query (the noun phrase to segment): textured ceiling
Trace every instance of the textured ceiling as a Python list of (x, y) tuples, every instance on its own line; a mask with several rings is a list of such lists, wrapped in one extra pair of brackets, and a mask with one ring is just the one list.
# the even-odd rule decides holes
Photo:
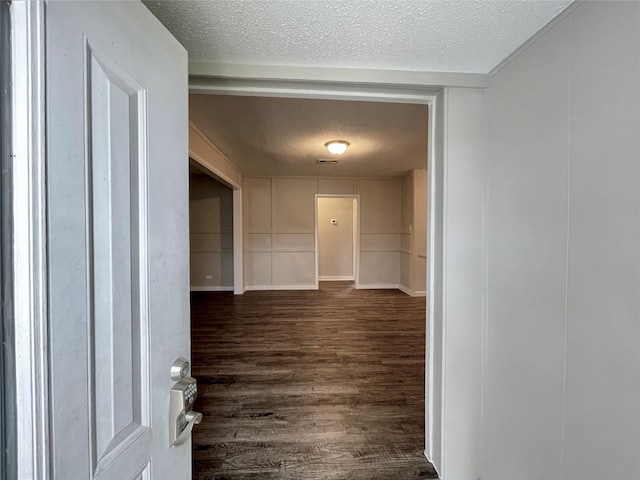
[[(423, 105), (304, 99), (207, 95), (190, 95), (190, 118), (240, 169), (245, 175), (392, 176), (400, 176), (412, 169), (425, 169), (427, 161), (427, 107)], [(332, 156), (324, 146), (325, 142), (336, 139), (345, 139), (352, 144), (342, 156)], [(315, 162), (320, 158), (338, 158), (338, 165), (319, 165)]]
[[(190, 61), (254, 65), (310, 66), (443, 72), (487, 73), (570, 4), (572, 0), (463, 0), (218, 0), (200, 1), (145, 1), (145, 3), (189, 51)], [(203, 131), (246, 175), (398, 176), (412, 168), (426, 168), (426, 107), (422, 105), (295, 99), (190, 95), (190, 117)], [(353, 144), (334, 166), (318, 166), (317, 158), (330, 158), (323, 143), (335, 138), (347, 140)]]
[(460, 1), (408, 0), (222, 0), (199, 1), (186, 0), (182, 1), (144, 1), (150, 10), (165, 24), (189, 52), (190, 60), (239, 64), (366, 68), (446, 72), (487, 73), (571, 3), (571, 0), (547, 1), (521, 0)]

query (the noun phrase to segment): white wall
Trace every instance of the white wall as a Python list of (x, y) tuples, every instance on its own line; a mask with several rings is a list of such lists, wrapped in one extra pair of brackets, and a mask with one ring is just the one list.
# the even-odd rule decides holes
[(486, 248), (488, 272), (487, 317), (483, 406), (482, 479), (594, 479), (627, 480), (640, 478), (640, 196), (640, 3), (584, 2), (492, 78), (489, 89), (489, 138)]
[(190, 175), (189, 203), (190, 227), (190, 268), (191, 288), (198, 290), (233, 290), (233, 194), (231, 189), (210, 177), (206, 175)]
[(414, 194), (413, 201), (414, 205), (413, 242), (413, 246), (412, 250), (414, 267), (413, 276), (413, 284), (412, 289), (415, 294), (424, 295), (427, 287), (426, 280), (427, 276), (426, 272), (427, 268), (427, 243), (428, 179), (426, 170), (414, 170), (413, 174)]
[(344, 197), (317, 197), (318, 231), (317, 230), (318, 253), (318, 270), (319, 280), (354, 280), (354, 198)]
[(400, 259), (400, 285), (402, 290), (409, 294), (412, 290), (413, 270), (412, 260), (413, 242), (414, 204), (414, 192), (413, 171), (410, 174), (403, 177), (401, 185), (401, 236)]
[(401, 179), (356, 179), (356, 193), (360, 194), (360, 287), (386, 288), (397, 288), (400, 282), (400, 277), (401, 205)]
[(400, 276), (400, 207), (401, 179), (367, 179), (300, 177), (295, 178), (275, 177), (245, 177), (244, 182), (244, 268), (246, 289), (293, 288), (315, 288), (315, 194), (360, 194), (360, 286), (364, 288), (398, 288)]
[(318, 191), (318, 179), (266, 178), (245, 177), (243, 191), (245, 199), (243, 203), (245, 224), (244, 245), (245, 249), (244, 260), (245, 285), (247, 289), (290, 288), (315, 288), (315, 195)]
[(426, 229), (427, 217), (427, 170), (414, 170), (409, 174), (402, 178), (401, 191), (401, 225), (400, 272), (400, 288), (406, 293), (413, 296), (421, 296), (426, 295), (426, 271), (427, 259), (426, 254), (427, 244), (426, 239), (427, 233)]

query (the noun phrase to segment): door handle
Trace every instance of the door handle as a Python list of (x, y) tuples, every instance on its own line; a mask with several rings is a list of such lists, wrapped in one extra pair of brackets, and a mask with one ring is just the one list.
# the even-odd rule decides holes
[(170, 376), (176, 382), (170, 390), (169, 409), (169, 442), (171, 447), (176, 447), (185, 443), (190, 436), (194, 425), (200, 423), (203, 417), (202, 413), (196, 412), (192, 410), (197, 394), (197, 381), (189, 375), (189, 362), (183, 358), (178, 358), (171, 367)]
[(186, 424), (192, 428), (194, 424), (199, 424), (201, 421), (203, 417), (202, 413), (192, 411), (186, 414), (186, 419), (188, 423), (189, 424)]
[(186, 413), (185, 416), (186, 423), (183, 430), (178, 436), (171, 446), (174, 447), (184, 444), (190, 436), (194, 425), (200, 423), (203, 417), (202, 413), (192, 411)]

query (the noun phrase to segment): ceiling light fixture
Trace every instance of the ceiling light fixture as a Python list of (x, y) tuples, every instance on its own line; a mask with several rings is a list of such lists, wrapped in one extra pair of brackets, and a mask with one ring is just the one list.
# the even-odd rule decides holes
[(328, 149), (331, 154), (338, 155), (343, 154), (346, 150), (349, 145), (349, 142), (342, 140), (333, 140), (325, 143), (326, 148)]

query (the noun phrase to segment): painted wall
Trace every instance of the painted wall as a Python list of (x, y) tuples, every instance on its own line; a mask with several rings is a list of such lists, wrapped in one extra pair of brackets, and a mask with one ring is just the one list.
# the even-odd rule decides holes
[(400, 281), (400, 265), (401, 189), (401, 179), (356, 179), (356, 193), (360, 194), (360, 286), (378, 288), (397, 288)]
[(206, 175), (190, 175), (189, 207), (190, 221), (190, 268), (191, 288), (199, 290), (233, 290), (233, 193), (231, 189), (210, 177)]
[(413, 282), (412, 290), (417, 294), (422, 295), (426, 294), (427, 262), (427, 232), (428, 192), (428, 179), (426, 170), (414, 170), (413, 174), (414, 192), (414, 203), (413, 252), (413, 259), (415, 267), (413, 274)]
[(409, 174), (402, 178), (401, 191), (402, 200), (401, 225), (401, 237), (400, 260), (401, 264), (400, 279), (400, 287), (406, 293), (414, 296), (426, 295), (426, 275), (427, 261), (426, 252), (427, 244), (426, 239), (427, 233), (426, 229), (427, 219), (427, 170), (414, 170)]
[(244, 181), (244, 268), (246, 289), (293, 288), (315, 288), (315, 193), (335, 194), (356, 193), (360, 195), (360, 283), (362, 287), (397, 288), (400, 276), (400, 205), (401, 179), (347, 179), (306, 177), (302, 178), (266, 177), (246, 177)]
[(401, 188), (401, 236), (400, 259), (400, 287), (407, 293), (411, 292), (413, 273), (412, 257), (413, 247), (414, 196), (413, 173), (402, 177)]
[(347, 197), (319, 197), (317, 201), (318, 227), (318, 260), (319, 280), (354, 280), (354, 199)]
[(260, 178), (245, 177), (244, 182), (244, 217), (245, 221), (244, 238), (245, 253), (244, 258), (245, 285), (247, 289), (284, 288), (315, 288), (315, 195), (318, 189), (318, 179)]
[(483, 410), (482, 479), (640, 479), (640, 256), (640, 4), (636, 2), (585, 2), (491, 78), (489, 90), (489, 117), (488, 194), (486, 234), (488, 281)]

